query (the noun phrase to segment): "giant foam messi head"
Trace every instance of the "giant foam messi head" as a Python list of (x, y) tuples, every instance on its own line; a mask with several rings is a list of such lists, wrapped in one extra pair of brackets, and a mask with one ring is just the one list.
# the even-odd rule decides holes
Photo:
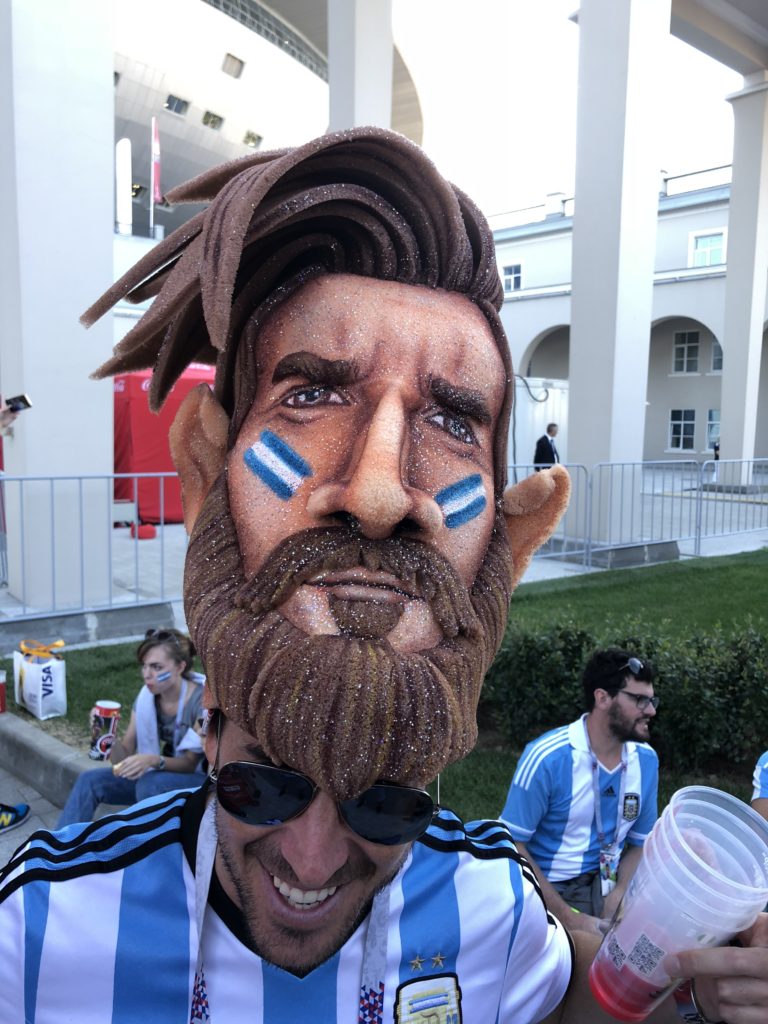
[(150, 398), (156, 408), (191, 360), (216, 363), (215, 388), (197, 387), (185, 400), (170, 434), (190, 536), (184, 586), (186, 621), (207, 673), (207, 702), (249, 733), (270, 759), (303, 771), (339, 799), (358, 794), (377, 779), (424, 783), (474, 747), (480, 686), (503, 636), (511, 593), (535, 550), (551, 533), (568, 501), (568, 475), (558, 466), (505, 491), (507, 434), (513, 372), (498, 311), (503, 300), (490, 228), (471, 201), (442, 177), (420, 149), (392, 131), (362, 128), (325, 136), (296, 149), (259, 154), (216, 168), (168, 194), (170, 202), (210, 202), (208, 207), (158, 245), (91, 308), (82, 319), (90, 324), (120, 300), (156, 300), (96, 375), (154, 366)]

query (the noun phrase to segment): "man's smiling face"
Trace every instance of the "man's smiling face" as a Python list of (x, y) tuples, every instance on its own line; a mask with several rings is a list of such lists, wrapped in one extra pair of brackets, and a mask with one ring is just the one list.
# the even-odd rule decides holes
[[(258, 393), (228, 460), (229, 495), (247, 577), (252, 578), (282, 540), (309, 528), (351, 524), (365, 538), (382, 541), (394, 536), (421, 542), (446, 558), (468, 591), (486, 553), (494, 522), (493, 436), (505, 389), (505, 370), (486, 320), (470, 299), (455, 293), (347, 275), (328, 275), (308, 283), (276, 310), (259, 335)], [(318, 573), (291, 592), (278, 610), (304, 633), (312, 635), (371, 630), (403, 653), (431, 648), (441, 641), (441, 629), (417, 586), (387, 568), (356, 567)]]
[[(364, 841), (344, 824), (331, 797), (320, 790), (303, 814), (281, 825), (257, 827), (241, 822), (218, 806), (217, 811), (217, 873), (225, 891), (242, 912), (255, 950), (265, 959), (301, 976), (307, 973), (339, 949), (367, 913), (373, 895), (396, 874), (411, 846), (386, 846)], [(218, 745), (211, 734), (206, 741), (206, 753), (212, 763), (234, 761), (264, 760), (262, 751), (249, 735), (225, 720)]]

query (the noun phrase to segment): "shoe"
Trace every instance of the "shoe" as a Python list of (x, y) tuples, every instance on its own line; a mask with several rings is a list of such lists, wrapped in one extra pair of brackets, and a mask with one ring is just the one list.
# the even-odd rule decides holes
[(13, 805), (8, 805), (0, 803), (0, 836), (8, 832), (17, 826), (23, 823), (29, 813), (29, 806), (25, 804)]

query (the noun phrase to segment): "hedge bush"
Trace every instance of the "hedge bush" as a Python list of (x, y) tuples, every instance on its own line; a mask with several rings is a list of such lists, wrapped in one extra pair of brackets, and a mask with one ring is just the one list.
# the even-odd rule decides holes
[(484, 712), (493, 718), (506, 744), (519, 751), (531, 739), (549, 729), (575, 719), (583, 710), (580, 680), (583, 667), (592, 650), (612, 645), (623, 647), (651, 661), (656, 671), (655, 690), (662, 700), (651, 729), (652, 741), (664, 766), (680, 771), (709, 772), (732, 766), (745, 766), (750, 774), (757, 757), (768, 748), (768, 638), (750, 623), (725, 632), (717, 625), (707, 632), (682, 636), (656, 631), (650, 636), (635, 622), (610, 635), (597, 636), (568, 621), (547, 628), (546, 634), (524, 631), (510, 624), (502, 646), (488, 674), (484, 691)]

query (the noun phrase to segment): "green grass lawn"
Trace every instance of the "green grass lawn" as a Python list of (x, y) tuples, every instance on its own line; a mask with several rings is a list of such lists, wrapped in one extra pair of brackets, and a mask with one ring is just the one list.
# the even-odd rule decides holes
[[(522, 585), (513, 598), (511, 617), (524, 628), (544, 632), (549, 624), (568, 619), (600, 635), (615, 621), (638, 619), (647, 625), (672, 624), (678, 632), (706, 630), (718, 622), (726, 629), (750, 617), (760, 631), (768, 627), (768, 549), (726, 557), (699, 559)], [(98, 698), (114, 699), (123, 703), (125, 725), (142, 682), (135, 656), (136, 643), (123, 643), (66, 652), (68, 703), (68, 715), (38, 724), (48, 732), (84, 750), (89, 741), (88, 711)], [(479, 747), (464, 762), (448, 767), (441, 779), (441, 801), (468, 819), (499, 816), (519, 752), (493, 747), (493, 737), (483, 733)], [(662, 767), (660, 805), (664, 806), (674, 789), (695, 783), (713, 785), (749, 800), (751, 767), (744, 772), (699, 778), (672, 775)], [(13, 703), (9, 684), (9, 709), (34, 721)], [(12, 661), (0, 662), (12, 681)]]
[(750, 617), (760, 630), (768, 629), (768, 548), (730, 556), (701, 558), (630, 569), (608, 571), (520, 585), (513, 598), (511, 618), (523, 628), (542, 632), (552, 622), (571, 620), (584, 629), (601, 634), (610, 624), (637, 618), (648, 627), (674, 624), (674, 629), (689, 632), (708, 629), (719, 622), (725, 629)]
[[(98, 699), (116, 700), (122, 704), (122, 727), (127, 726), (132, 705), (142, 685), (142, 680), (136, 656), (137, 642), (132, 642), (75, 650), (64, 650), (67, 670), (67, 715), (36, 723), (51, 735), (82, 750), (88, 750), (90, 735), (88, 712)], [(37, 722), (33, 717), (13, 702), (13, 663), (11, 659), (0, 660), (0, 668), (6, 668), (8, 683), (8, 708), (29, 722)]]

